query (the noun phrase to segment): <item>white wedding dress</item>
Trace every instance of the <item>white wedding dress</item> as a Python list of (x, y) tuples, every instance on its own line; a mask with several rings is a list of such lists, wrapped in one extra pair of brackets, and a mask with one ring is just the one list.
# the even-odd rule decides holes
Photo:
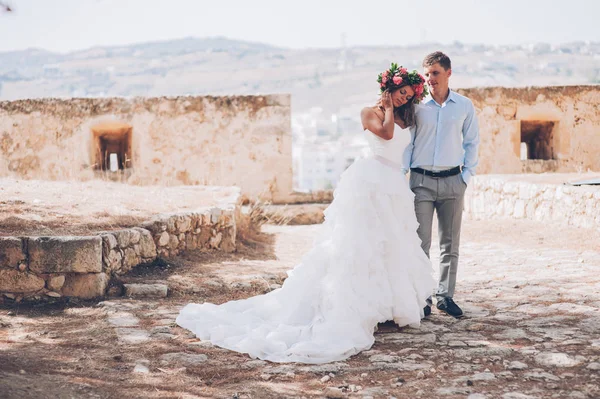
[(373, 346), (376, 323), (393, 320), (399, 325), (419, 326), (426, 300), (436, 287), (431, 264), (420, 246), (421, 242), (416, 232), (418, 225), (414, 211), (413, 194), (398, 163), (410, 138), (409, 130), (397, 127), (393, 139), (386, 141), (366, 130), (371, 154), (354, 162), (343, 174), (334, 194), (334, 200), (325, 212), (325, 220), (313, 245), (294, 269), (290, 270), (282, 287), (266, 294), (222, 304), (190, 304), (184, 307), (177, 318), (177, 324), (192, 331), (199, 338), (221, 347), (273, 362), (326, 363), (345, 359)]

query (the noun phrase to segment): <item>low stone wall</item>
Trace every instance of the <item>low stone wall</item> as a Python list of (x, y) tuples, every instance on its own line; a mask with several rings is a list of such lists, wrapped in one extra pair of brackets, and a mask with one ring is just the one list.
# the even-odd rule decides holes
[(511, 218), (563, 223), (579, 227), (600, 229), (600, 186), (576, 186), (556, 184), (533, 183), (524, 181), (508, 181), (504, 177), (479, 176), (474, 178), (465, 198), (465, 216), (477, 219), (502, 219)]
[[(539, 221), (564, 223), (578, 227), (600, 229), (600, 186), (581, 186), (563, 185), (562, 181), (586, 180), (586, 176), (575, 174), (547, 174), (543, 175), (480, 175), (473, 178), (467, 191), (465, 201), (465, 218), (482, 219), (527, 219)], [(290, 204), (264, 207), (265, 216), (270, 224), (314, 224), (323, 222), (323, 210), (327, 207), (326, 195), (321, 195), (322, 204)], [(328, 197), (332, 197), (331, 191)]]
[(64, 296), (86, 298), (100, 297), (105, 294), (111, 277), (126, 273), (138, 265), (151, 262), (160, 257), (164, 258), (176, 255), (186, 250), (200, 249), (233, 252), (236, 247), (236, 220), (239, 215), (239, 206), (225, 206), (205, 209), (194, 212), (162, 215), (138, 227), (116, 231), (101, 232), (93, 236), (74, 237), (68, 236), (40, 237), (0, 237), (0, 292), (4, 297), (18, 301), (27, 298), (38, 300), (44, 297), (60, 297)]

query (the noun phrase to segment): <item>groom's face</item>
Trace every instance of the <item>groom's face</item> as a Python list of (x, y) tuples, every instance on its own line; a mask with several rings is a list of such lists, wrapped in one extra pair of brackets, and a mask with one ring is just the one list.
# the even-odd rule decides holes
[(445, 70), (438, 62), (430, 66), (426, 66), (424, 69), (424, 76), (432, 93), (440, 92), (438, 93), (444, 93), (448, 90), (449, 80), (451, 73), (451, 69)]

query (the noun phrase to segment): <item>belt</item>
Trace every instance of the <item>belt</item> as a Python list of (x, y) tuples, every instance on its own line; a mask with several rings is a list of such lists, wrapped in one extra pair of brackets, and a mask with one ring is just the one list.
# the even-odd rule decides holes
[(411, 172), (413, 172), (421, 174), (432, 177), (447, 177), (456, 175), (461, 173), (461, 168), (462, 167), (458, 166), (457, 167), (447, 170), (436, 172), (430, 171), (420, 168), (410, 168)]

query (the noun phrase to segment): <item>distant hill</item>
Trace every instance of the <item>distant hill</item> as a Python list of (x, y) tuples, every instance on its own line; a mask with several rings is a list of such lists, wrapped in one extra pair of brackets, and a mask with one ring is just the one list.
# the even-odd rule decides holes
[(262, 44), (216, 37), (212, 38), (191, 38), (114, 47), (97, 47), (65, 54), (54, 53), (38, 49), (0, 53), (0, 100), (47, 97), (78, 97), (228, 94), (292, 93), (294, 112), (304, 112), (313, 106), (342, 114), (374, 99), (377, 92), (376, 75), (394, 60), (409, 68), (420, 69), (421, 57), (439, 48), (449, 54), (453, 61), (453, 87), (600, 84), (600, 43), (579, 42), (555, 46), (541, 43), (523, 46), (490, 46), (482, 44), (469, 45), (457, 42), (450, 45), (430, 43), (417, 46), (371, 47), (354, 47), (331, 49), (288, 49)]

